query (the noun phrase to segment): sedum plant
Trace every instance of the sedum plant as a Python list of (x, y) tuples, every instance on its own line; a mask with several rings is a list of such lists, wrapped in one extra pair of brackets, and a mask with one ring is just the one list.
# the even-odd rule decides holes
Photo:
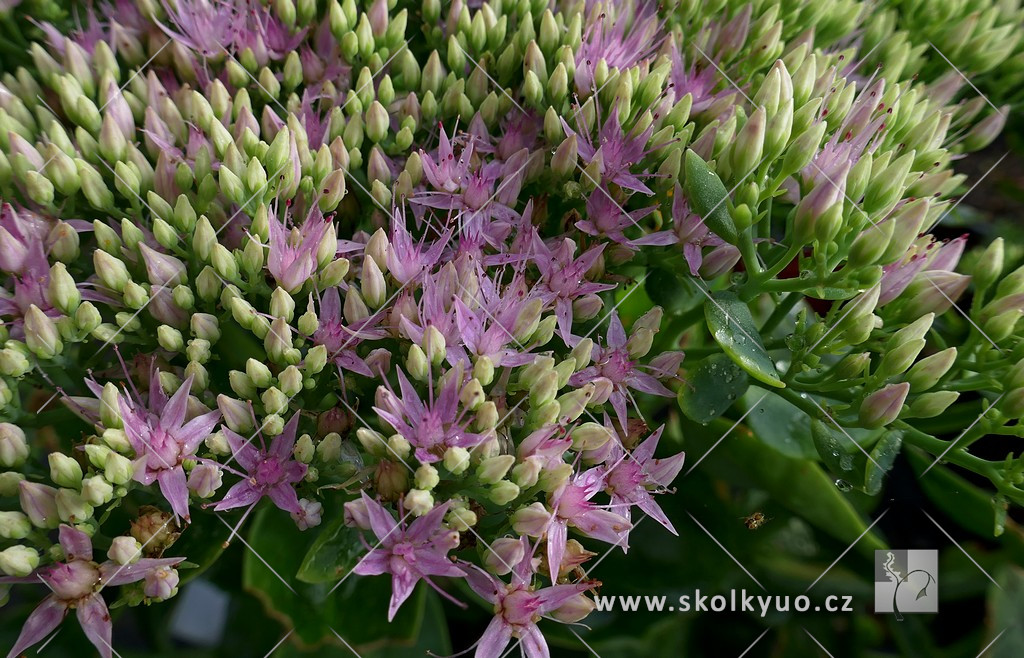
[[(875, 496), (901, 448), (942, 459), (991, 481), (996, 535), (1011, 504), (1024, 502), (1024, 462), (1018, 453), (990, 461), (970, 449), (985, 434), (1016, 435), (1024, 403), (1024, 368), (1016, 324), (1024, 308), (1024, 269), (1003, 273), (1019, 255), (998, 239), (963, 268), (967, 237), (939, 238), (965, 182), (950, 164), (994, 140), (1005, 119), (950, 74), (916, 78), (914, 68), (942, 68), (931, 52), (888, 37), (904, 2), (871, 18), (867, 3), (774, 2), (425, 2), (141, 0), (91, 7), (74, 27), (51, 6), (36, 24), (25, 62), (4, 71), (0, 91), (0, 266), (3, 271), (0, 454), (0, 582), (39, 593), (10, 656), (43, 641), (71, 609), (102, 656), (113, 653), (109, 607), (147, 605), (174, 597), (180, 582), (217, 559), (219, 547), (274, 527), (274, 540), (304, 547), (292, 578), (336, 587), (351, 575), (387, 586), (377, 616), (399, 621), (413, 591), (431, 588), (457, 606), (480, 605), (494, 612), (475, 654), (496, 657), (515, 641), (528, 656), (547, 656), (544, 626), (586, 620), (598, 582), (587, 574), (599, 551), (625, 550), (641, 514), (676, 532), (659, 504), (683, 466), (682, 446), (705, 440), (701, 427), (743, 408), (752, 393), (796, 413), (816, 453), (814, 471)], [(978, 38), (1001, 42), (999, 49), (969, 48), (999, 65), (1015, 47), (987, 17)], [(303, 642), (315, 643), (330, 633), (286, 612)], [(8, 27), (46, 5), (6, 3)], [(952, 438), (944, 415), (968, 428)], [(204, 524), (222, 533), (189, 541)], [(868, 28), (859, 42), (844, 36), (861, 23)]]

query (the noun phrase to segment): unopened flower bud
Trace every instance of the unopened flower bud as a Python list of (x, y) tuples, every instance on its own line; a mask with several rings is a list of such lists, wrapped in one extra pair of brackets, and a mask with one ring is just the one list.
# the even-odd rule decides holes
[(104, 477), (110, 482), (115, 485), (123, 485), (131, 480), (133, 473), (133, 467), (131, 461), (127, 458), (119, 454), (111, 452), (106, 458), (104, 468)]
[(57, 491), (55, 498), (55, 502), (58, 514), (61, 520), (69, 523), (77, 523), (85, 521), (91, 518), (93, 514), (93, 506), (88, 503), (79, 492), (72, 489), (62, 488)]
[(29, 454), (29, 450), (25, 435), (21, 428), (13, 424), (4, 422), (0, 424), (0, 466), (12, 469), (19, 468), (26, 460)]
[(541, 537), (547, 529), (551, 521), (551, 512), (540, 502), (533, 503), (521, 508), (513, 514), (511, 519), (513, 528), (518, 534), (534, 537)]
[(21, 578), (29, 576), (39, 565), (39, 554), (35, 549), (20, 545), (15, 545), (0, 551), (0, 570), (7, 576)]
[(146, 597), (158, 601), (162, 601), (171, 598), (177, 593), (179, 580), (178, 572), (174, 568), (166, 566), (161, 566), (154, 570), (147, 573), (144, 582), (143, 590)]
[(112, 500), (114, 493), (114, 487), (101, 475), (96, 475), (86, 478), (82, 481), (81, 492), (83, 499), (92, 506), (97, 507), (106, 504)]
[(33, 527), (31, 522), (25, 514), (17, 511), (2, 511), (0, 514), (0, 537), (7, 539), (12, 539), (16, 540), (25, 538), (31, 532)]
[(912, 417), (921, 418), (929, 418), (937, 416), (942, 413), (957, 400), (960, 394), (955, 391), (936, 391), (934, 392), (924, 393), (912, 401), (909, 407), (909, 413)]
[(500, 455), (482, 460), (477, 468), (477, 475), (479, 480), (486, 484), (494, 484), (501, 480), (513, 465), (515, 462), (515, 457), (511, 455)]
[(123, 566), (137, 562), (142, 554), (142, 544), (132, 536), (122, 535), (113, 539), (107, 553), (107, 557), (112, 561), (119, 565)]
[(53, 452), (48, 455), (48, 459), (50, 471), (50, 477), (53, 482), (62, 487), (77, 488), (82, 484), (83, 473), (81, 467), (76, 460), (61, 453)]
[(222, 470), (213, 464), (206, 463), (202, 463), (195, 466), (189, 474), (187, 484), (188, 490), (198, 497), (204, 499), (212, 497), (222, 483)]
[(458, 475), (464, 473), (468, 468), (470, 464), (470, 455), (469, 451), (461, 447), (456, 446), (454, 447), (449, 447), (446, 451), (443, 458), (443, 464), (446, 469), (453, 474)]
[(521, 492), (520, 488), (513, 482), (506, 480), (501, 480), (493, 485), (488, 492), (488, 497), (490, 501), (498, 505), (503, 506), (507, 505), (518, 497)]
[(880, 390), (873, 393), (865, 398), (860, 407), (859, 418), (861, 425), (870, 429), (881, 427), (894, 421), (899, 415), (910, 388), (909, 384), (905, 382), (889, 385)]

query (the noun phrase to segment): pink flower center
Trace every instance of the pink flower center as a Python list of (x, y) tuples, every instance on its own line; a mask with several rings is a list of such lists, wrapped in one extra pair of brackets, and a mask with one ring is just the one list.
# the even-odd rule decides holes
[(513, 626), (527, 626), (535, 623), (540, 619), (536, 613), (540, 606), (539, 598), (530, 590), (521, 585), (510, 586), (500, 603), (501, 607), (500, 614), (507, 623)]
[(281, 479), (284, 474), (279, 461), (270, 457), (264, 457), (257, 465), (252, 474), (259, 484), (266, 486), (277, 484)]
[(68, 563), (55, 565), (47, 576), (48, 584), (58, 598), (67, 601), (77, 601), (93, 593), (100, 580), (100, 573), (95, 563), (85, 560), (73, 560)]
[(616, 383), (622, 382), (625, 378), (633, 369), (633, 362), (629, 357), (628, 352), (624, 349), (616, 349), (607, 354), (605, 359), (600, 367), (601, 375)]
[(178, 465), (181, 455), (181, 446), (175, 438), (159, 428), (154, 428), (149, 439), (149, 449), (147, 457), (147, 465), (149, 469), (160, 470), (172, 468)]

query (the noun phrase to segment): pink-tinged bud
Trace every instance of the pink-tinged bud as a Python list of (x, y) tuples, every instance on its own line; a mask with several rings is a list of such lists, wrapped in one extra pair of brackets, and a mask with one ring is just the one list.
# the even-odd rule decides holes
[(35, 354), (42, 359), (50, 359), (63, 351), (63, 344), (54, 321), (33, 303), (25, 315), (24, 326), (26, 346)]
[(23, 480), (19, 484), (19, 499), (22, 510), (36, 527), (49, 529), (56, 528), (60, 523), (60, 517), (57, 510), (56, 499), (57, 489), (48, 486)]
[(83, 559), (73, 559), (69, 562), (55, 565), (52, 571), (48, 575), (48, 584), (53, 591), (57, 598), (67, 601), (75, 601), (92, 594), (100, 581), (100, 573), (95, 564)]
[(224, 419), (225, 424), (233, 431), (238, 432), (243, 432), (253, 430), (253, 417), (249, 405), (242, 401), (220, 394), (217, 399), (217, 405)]
[(893, 232), (888, 245), (883, 254), (876, 262), (883, 264), (893, 263), (905, 255), (907, 251), (916, 239), (929, 212), (929, 203), (928, 199), (921, 198), (908, 203), (899, 208), (885, 223), (893, 223)]
[(603, 307), (604, 303), (600, 296), (594, 294), (588, 294), (574, 300), (572, 306), (573, 321), (582, 322), (595, 318)]
[(93, 516), (94, 508), (80, 493), (72, 489), (62, 488), (57, 491), (55, 497), (55, 501), (60, 519), (65, 522), (74, 524), (86, 521)]
[(615, 389), (614, 383), (609, 379), (605, 377), (598, 377), (591, 382), (594, 384), (594, 392), (587, 405), (595, 406), (599, 406), (606, 403)]
[(512, 527), (517, 533), (527, 535), (533, 537), (541, 537), (547, 529), (553, 517), (551, 512), (541, 502), (535, 502), (527, 506), (521, 508), (512, 515)]
[(139, 247), (146, 267), (150, 283), (155, 286), (174, 287), (185, 282), (187, 273), (185, 264), (175, 257), (170, 255), (161, 253), (151, 248), (144, 243), (140, 243)]
[(179, 581), (179, 576), (177, 570), (168, 566), (162, 566), (146, 574), (144, 585), (144, 593), (146, 597), (159, 601), (165, 600), (174, 596), (177, 592), (177, 588)]
[(910, 390), (910, 386), (906, 381), (896, 384), (891, 384), (865, 398), (860, 407), (859, 414), (859, 419), (862, 426), (869, 429), (879, 428), (892, 422), (899, 416), (904, 402)]
[(906, 304), (903, 310), (904, 317), (915, 318), (928, 313), (942, 314), (954, 305), (956, 301), (967, 289), (971, 280), (971, 276), (940, 270), (928, 270), (920, 273), (904, 292), (902, 298), (906, 300)]
[(492, 542), (486, 550), (483, 560), (486, 568), (497, 575), (505, 575), (511, 572), (512, 568), (522, 560), (525, 554), (525, 547), (520, 539), (508, 537), (502, 537)]
[(320, 525), (322, 513), (322, 503), (304, 498), (299, 499), (299, 511), (289, 513), (299, 530), (303, 531)]
[(700, 277), (708, 280), (716, 278), (731, 271), (739, 260), (741, 255), (739, 250), (735, 247), (731, 245), (721, 245), (716, 247), (708, 254), (704, 257), (698, 271)]
[(816, 236), (816, 225), (819, 219), (834, 206), (843, 202), (843, 196), (845, 189), (845, 182), (851, 166), (848, 161), (839, 166), (834, 174), (817, 182), (815, 186), (798, 204), (794, 221), (794, 233), (793, 240), (800, 245), (807, 244)]
[(14, 237), (4, 228), (0, 226), (0, 269), (12, 273), (20, 273), (23, 269), (28, 253), (28, 249), (26, 245)]
[(142, 545), (133, 537), (126, 535), (115, 537), (112, 541), (107, 553), (108, 558), (119, 565), (125, 565), (134, 563), (138, 561), (142, 554)]
[(1001, 133), (1009, 114), (1009, 105), (1004, 105), (995, 112), (976, 124), (963, 140), (963, 147), (968, 151), (977, 151), (986, 147)]
[(114, 80), (110, 80), (105, 91), (104, 109), (107, 115), (111, 116), (114, 124), (121, 132), (126, 140), (133, 141), (136, 127), (134, 117), (131, 109)]
[(219, 468), (211, 464), (199, 464), (192, 469), (189, 475), (187, 483), (188, 489), (199, 498), (210, 498), (222, 484), (222, 473)]
[(552, 612), (551, 616), (557, 620), (564, 623), (576, 623), (581, 621), (589, 615), (596, 607), (595, 601), (583, 593), (579, 593), (568, 600)]
[(10, 423), (0, 423), (0, 466), (7, 468), (18, 468), (25, 462), (29, 454), (29, 450), (24, 432), (20, 427)]
[(343, 504), (345, 526), (367, 530), (371, 529), (368, 510), (365, 502), (361, 497)]

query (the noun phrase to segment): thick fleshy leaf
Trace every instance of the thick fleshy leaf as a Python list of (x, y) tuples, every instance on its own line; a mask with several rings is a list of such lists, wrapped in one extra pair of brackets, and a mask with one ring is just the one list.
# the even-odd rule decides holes
[(693, 149), (686, 151), (685, 162), (685, 177), (684, 188), (691, 207), (696, 214), (704, 220), (705, 226), (728, 243), (735, 244), (738, 239), (738, 232), (727, 206), (728, 191), (721, 179)]
[(769, 356), (752, 317), (749, 308), (734, 293), (726, 291), (711, 293), (711, 297), (705, 303), (705, 314), (708, 326), (716, 341), (730, 358), (757, 380), (777, 388), (786, 388), (779, 377), (774, 364)]
[(722, 415), (736, 400), (742, 396), (749, 386), (749, 378), (746, 372), (725, 355), (717, 354), (706, 358), (687, 374), (687, 381), (681, 386), (678, 396), (678, 404), (685, 415), (696, 422), (706, 423)]

